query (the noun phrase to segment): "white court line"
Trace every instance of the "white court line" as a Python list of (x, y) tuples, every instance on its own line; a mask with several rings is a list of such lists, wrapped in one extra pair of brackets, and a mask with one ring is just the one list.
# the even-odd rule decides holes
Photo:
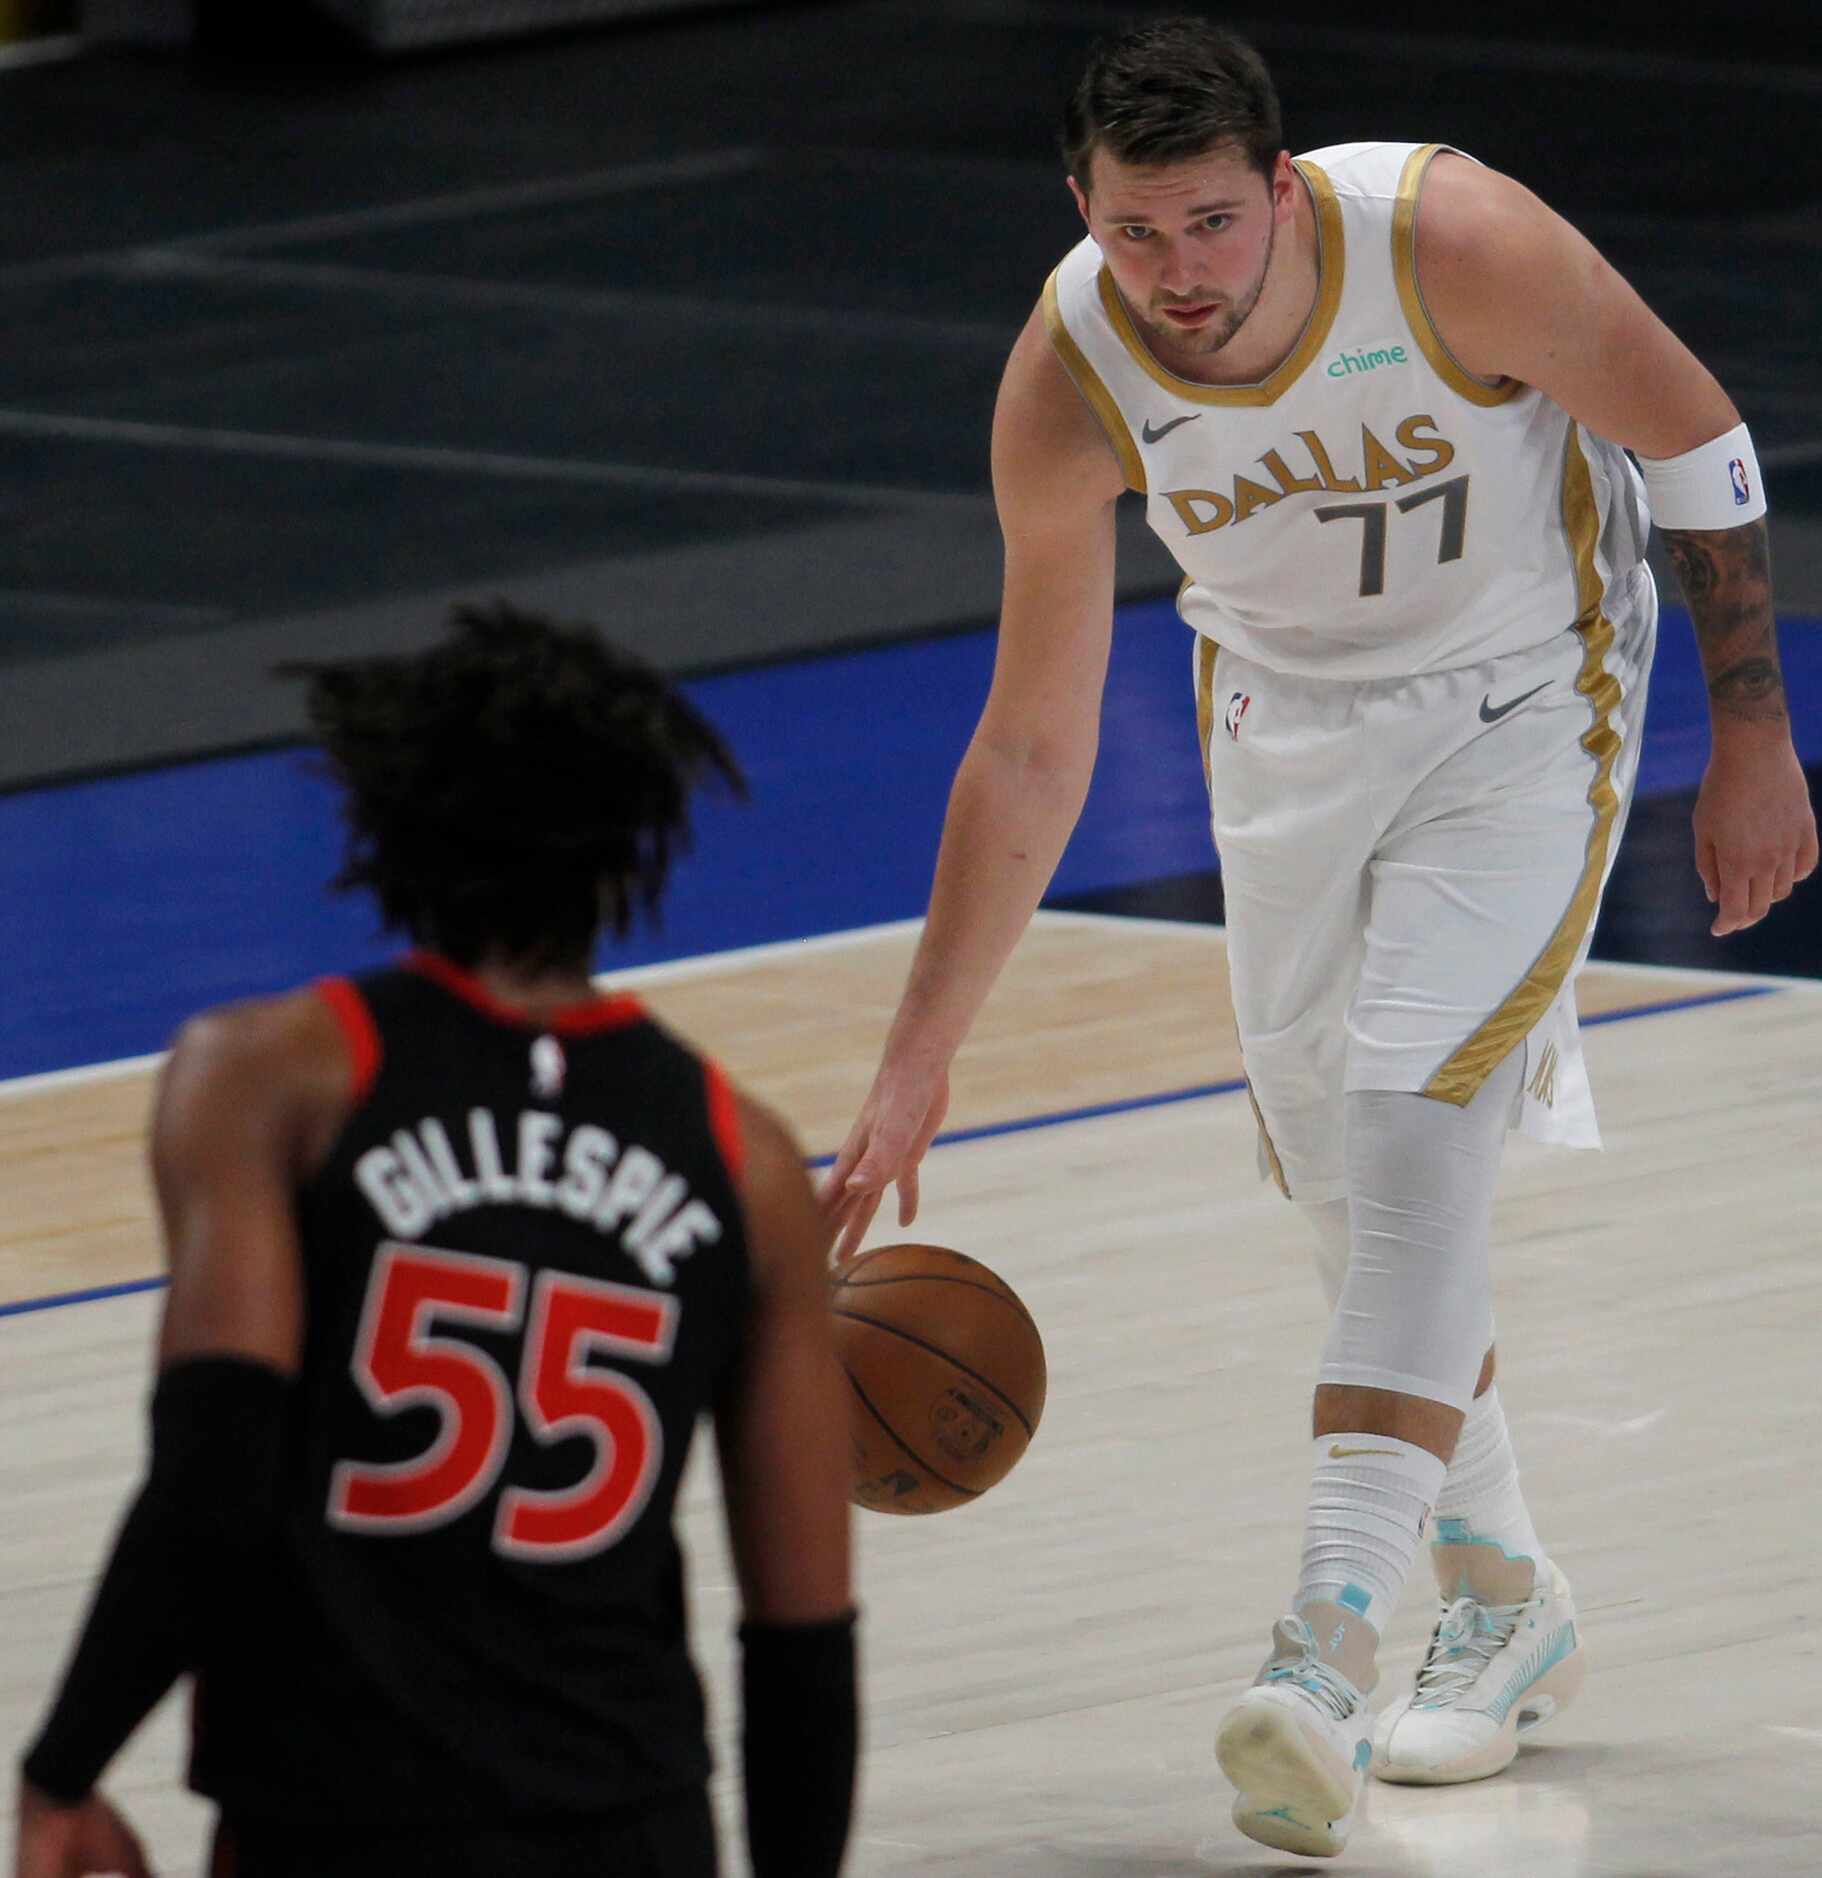
[(167, 1051), (152, 1054), (31, 1075), (0, 1081), (0, 1101), (23, 1098), (53, 1090), (116, 1080), (152, 1070), (164, 1062)]
[[(426, 196), (360, 209), (169, 237), (162, 245), (197, 250), (234, 246), (269, 247), (391, 227), (419, 225), (500, 211), (630, 192), (638, 189), (747, 173), (767, 160), (765, 151), (739, 146), (552, 178)], [(119, 257), (141, 243), (124, 250), (118, 246), (0, 268), (0, 276), (14, 280), (61, 277)]]
[(1809, 441), (1795, 444), (1772, 447), (1757, 453), (1762, 467), (1794, 467), (1822, 461), (1822, 441)]
[[(1635, 963), (1592, 958), (1584, 969), (1643, 979), (1711, 979), (1718, 990), (1730, 986), (1784, 989), (1822, 995), (1822, 980), (1765, 973), (1729, 971), (1710, 967)], [(1182, 920), (1058, 909), (1043, 909), (1037, 917), (1054, 924), (1067, 922), (1174, 932), (1199, 931), (1225, 937), (1225, 925)]]
[[(594, 984), (606, 991), (721, 974), (760, 963), (811, 956), (857, 944), (881, 942), (921, 930), (924, 919), (920, 916), (796, 939), (762, 943), (594, 975)], [(50, 1090), (106, 1081), (145, 1072), (161, 1064), (166, 1053), (162, 1052), (0, 1081), (0, 1101)], [(1720, 987), (1762, 987), (1822, 995), (1822, 981), (1773, 975), (1710, 972), (1703, 969), (1594, 961), (1590, 963), (1601, 970), (1641, 978), (1713, 978)], [(1041, 908), (1031, 924), (1196, 934), (1225, 939), (1225, 927), (1196, 922)]]
[(513, 283), (326, 263), (258, 260), (201, 252), (175, 244), (134, 249), (98, 266), (98, 270), (123, 274), (130, 279), (186, 277), (360, 293), (376, 298), (456, 306), (602, 315), (661, 315), (670, 320), (697, 317), (719, 326), (751, 326), (772, 337), (784, 331), (851, 335), (863, 328), (868, 337), (978, 344), (1004, 353), (1015, 335), (1005, 322), (968, 321), (866, 309), (757, 301), (650, 290), (641, 292)]
[(225, 246), (281, 246), (289, 242), (329, 239), (348, 234), (456, 219), (749, 173), (765, 164), (769, 153), (758, 147), (741, 146), (613, 167), (566, 176), (423, 197), (362, 209), (225, 229), (179, 239), (167, 245), (202, 250)]
[(189, 449), (229, 455), (312, 462), (340, 462), (420, 471), (642, 489), (666, 488), (712, 494), (811, 499), (841, 507), (881, 507), (949, 513), (979, 510), (986, 497), (842, 481), (822, 482), (469, 450), (448, 447), (377, 443), (0, 409), (0, 434), (117, 444), (150, 449)]
[(105, 611), (130, 614), (142, 620), (164, 620), (174, 623), (212, 623), (233, 618), (230, 608), (192, 604), (154, 602), (113, 594), (87, 594), (41, 591), (0, 587), (0, 600), (11, 606), (54, 615), (81, 614)]
[[(891, 939), (922, 929), (922, 916), (875, 925), (697, 955), (686, 958), (597, 974), (593, 982), (605, 989), (706, 976), (773, 960), (802, 957), (854, 945)], [(1042, 911), (1036, 917), (1044, 921), (1054, 916)]]
[(0, 48), (0, 71), (71, 60), (86, 51), (86, 43), (78, 34), (36, 38)]

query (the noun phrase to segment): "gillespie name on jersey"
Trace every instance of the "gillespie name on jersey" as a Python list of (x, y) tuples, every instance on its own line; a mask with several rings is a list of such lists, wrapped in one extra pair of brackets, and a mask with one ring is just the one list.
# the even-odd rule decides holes
[(523, 1110), (513, 1122), (477, 1106), (456, 1129), (466, 1153), (459, 1153), (442, 1119), (432, 1116), (394, 1132), (389, 1143), (368, 1149), (355, 1163), (355, 1180), (392, 1237), (410, 1241), (450, 1214), (490, 1205), (517, 1205), (558, 1212), (617, 1239), (653, 1284), (671, 1284), (675, 1261), (722, 1237), (722, 1220), (657, 1156), (639, 1144), (622, 1144), (607, 1130), (586, 1122), (566, 1131), (562, 1117), (542, 1110)]

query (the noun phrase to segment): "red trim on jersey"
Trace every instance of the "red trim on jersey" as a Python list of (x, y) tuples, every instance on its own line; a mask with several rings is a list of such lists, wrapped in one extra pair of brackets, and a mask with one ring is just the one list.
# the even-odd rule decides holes
[(703, 1065), (708, 1114), (711, 1129), (730, 1177), (738, 1188), (743, 1178), (745, 1161), (745, 1145), (736, 1098), (726, 1074), (715, 1061), (704, 1058)]
[(377, 1076), (383, 1057), (382, 1044), (370, 1010), (357, 987), (346, 977), (331, 977), (318, 980), (314, 988), (337, 1018), (349, 1051), (354, 1079), (353, 1098), (357, 1104), (365, 1101)]
[(644, 1006), (629, 994), (612, 994), (560, 1008), (541, 1019), (496, 998), (475, 975), (439, 954), (417, 949), (406, 956), (404, 964), (495, 1021), (521, 1029), (544, 1031), (573, 1036), (590, 1035), (625, 1027), (645, 1020)]

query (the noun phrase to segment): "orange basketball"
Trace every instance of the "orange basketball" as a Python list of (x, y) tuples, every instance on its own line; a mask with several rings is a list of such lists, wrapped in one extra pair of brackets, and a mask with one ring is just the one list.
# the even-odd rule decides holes
[(989, 1268), (959, 1252), (929, 1245), (907, 1244), (876, 1248), (838, 1270), (831, 1284), (837, 1350), (851, 1388), (852, 1499), (860, 1506), (896, 1514), (927, 1514), (966, 1504), (1003, 1479), (1026, 1450), (1044, 1410), (1047, 1375), (1043, 1345), (1035, 1323), (1013, 1289)]

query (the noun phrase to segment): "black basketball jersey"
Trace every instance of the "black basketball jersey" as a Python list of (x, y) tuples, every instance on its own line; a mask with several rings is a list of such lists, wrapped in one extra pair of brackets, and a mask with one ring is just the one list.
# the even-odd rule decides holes
[(478, 983), (443, 959), (418, 953), (397, 970), (321, 985), (355, 1054), (359, 1099), (326, 1163), (297, 1196), (308, 1316), (284, 1474), (283, 1532), (259, 1634), (226, 1640), (199, 1673), (192, 1784), (235, 1814), (315, 1821), (490, 1820), (615, 1811), (702, 1781), (709, 1769), (701, 1694), (687, 1649), (682, 1557), (673, 1530), (673, 1502), (694, 1427), (738, 1356), (749, 1294), (735, 1105), (724, 1078), (624, 996), (595, 1000), (538, 1026), (492, 1003)]

